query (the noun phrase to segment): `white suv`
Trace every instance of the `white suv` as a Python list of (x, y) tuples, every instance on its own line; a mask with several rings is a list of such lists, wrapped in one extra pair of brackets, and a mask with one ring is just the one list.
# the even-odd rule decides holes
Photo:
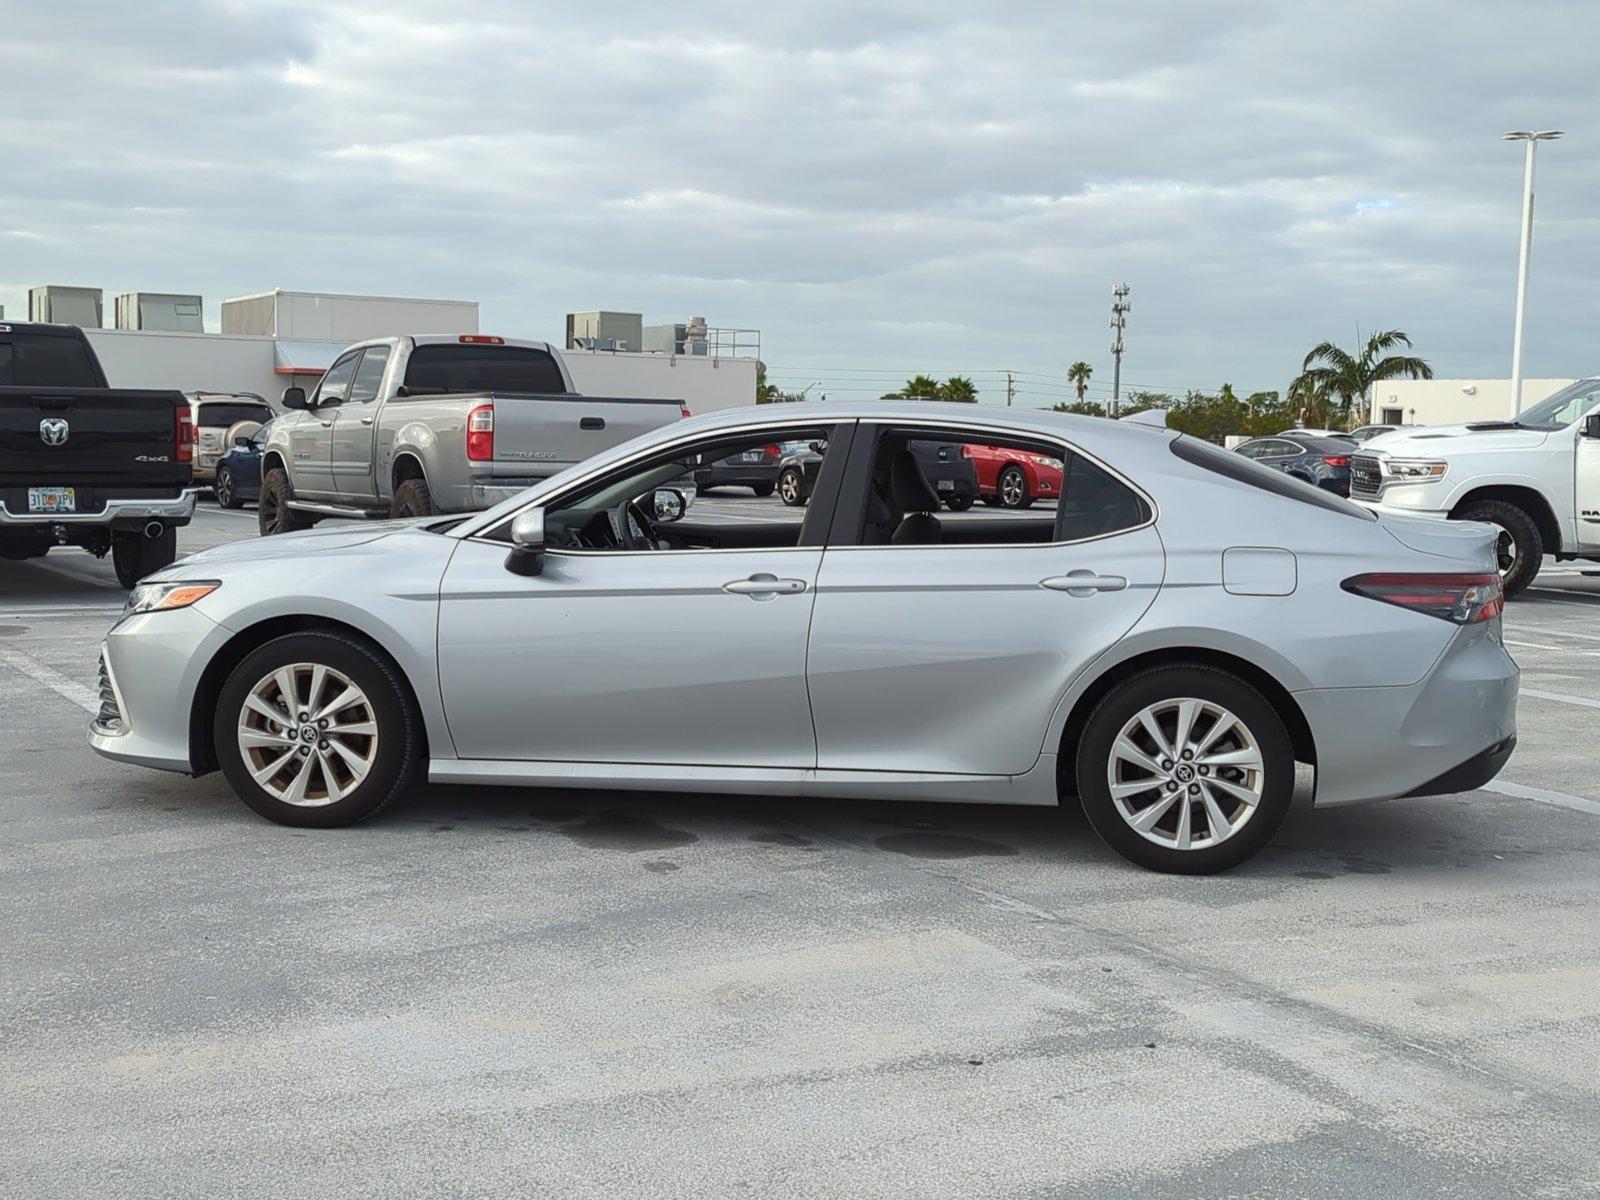
[(1523, 412), (1516, 421), (1481, 422), (1457, 426), (1425, 426), (1383, 434), (1365, 443), (1351, 461), (1351, 499), (1382, 513), (1488, 522), (1499, 528), (1498, 559), (1507, 595), (1516, 594), (1532, 581), (1546, 552), (1560, 560), (1581, 559), (1600, 561), (1600, 378), (1583, 379)]

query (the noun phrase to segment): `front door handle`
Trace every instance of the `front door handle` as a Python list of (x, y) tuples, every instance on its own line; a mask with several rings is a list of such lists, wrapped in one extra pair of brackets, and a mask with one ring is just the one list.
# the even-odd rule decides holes
[(365, 416), (360, 418), (361, 424), (365, 426), (371, 426), (374, 422), (374, 416)]
[(331, 419), (329, 420), (324, 420), (320, 421), (320, 425), (324, 428), (331, 428), (334, 423)]
[(1050, 577), (1039, 581), (1042, 587), (1052, 590), (1061, 591), (1076, 597), (1087, 597), (1099, 592), (1111, 592), (1125, 590), (1129, 583), (1124, 576), (1100, 575), (1091, 570), (1078, 569), (1061, 576)]
[(780, 578), (768, 573), (758, 573), (745, 579), (731, 581), (721, 586), (724, 592), (737, 595), (747, 595), (758, 600), (769, 600), (780, 594), (796, 594), (804, 592), (808, 586), (804, 580), (789, 578)]

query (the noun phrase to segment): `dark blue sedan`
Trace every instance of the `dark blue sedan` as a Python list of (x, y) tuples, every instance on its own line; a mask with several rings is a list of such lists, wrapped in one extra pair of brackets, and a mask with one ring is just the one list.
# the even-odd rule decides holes
[(262, 448), (270, 432), (270, 421), (248, 438), (236, 438), (235, 443), (218, 459), (214, 487), (215, 498), (222, 508), (241, 509), (246, 503), (258, 500), (261, 481), (261, 458)]
[(1350, 487), (1350, 457), (1356, 447), (1346, 439), (1295, 434), (1254, 439), (1235, 448), (1237, 453), (1341, 496), (1348, 496)]

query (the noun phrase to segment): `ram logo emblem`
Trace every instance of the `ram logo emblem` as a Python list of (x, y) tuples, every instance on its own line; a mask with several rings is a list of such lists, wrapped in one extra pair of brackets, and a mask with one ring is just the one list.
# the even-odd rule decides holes
[(47, 418), (40, 421), (39, 428), (40, 439), (47, 445), (56, 446), (62, 445), (67, 441), (69, 433), (69, 425), (67, 420), (59, 418)]

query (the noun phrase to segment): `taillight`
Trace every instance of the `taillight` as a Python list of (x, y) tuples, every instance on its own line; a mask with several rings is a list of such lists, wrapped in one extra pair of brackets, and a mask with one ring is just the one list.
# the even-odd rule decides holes
[(1359, 575), (1345, 580), (1341, 586), (1345, 591), (1464, 625), (1490, 620), (1503, 612), (1503, 595), (1500, 577), (1494, 572), (1478, 573), (1375, 573)]
[(765, 455), (772, 458), (778, 458), (782, 457), (782, 452), (780, 448), (777, 444), (770, 444), (763, 448)]
[(466, 427), (466, 453), (469, 461), (492, 461), (494, 457), (494, 408), (491, 403), (474, 407), (468, 415)]
[(1323, 456), (1322, 461), (1326, 464), (1333, 467), (1348, 467), (1351, 459), (1347, 456)]
[(174, 441), (176, 462), (193, 462), (196, 432), (192, 410), (186, 405), (174, 410)]
[(689, 419), (692, 415), (691, 411), (687, 406), (687, 405), (680, 402), (680, 419)]
[(961, 453), (961, 457), (965, 459), (972, 459), (972, 446), (964, 444), (960, 447)]
[(458, 343), (469, 344), (504, 345), (505, 341), (504, 337), (489, 335), (459, 335)]

